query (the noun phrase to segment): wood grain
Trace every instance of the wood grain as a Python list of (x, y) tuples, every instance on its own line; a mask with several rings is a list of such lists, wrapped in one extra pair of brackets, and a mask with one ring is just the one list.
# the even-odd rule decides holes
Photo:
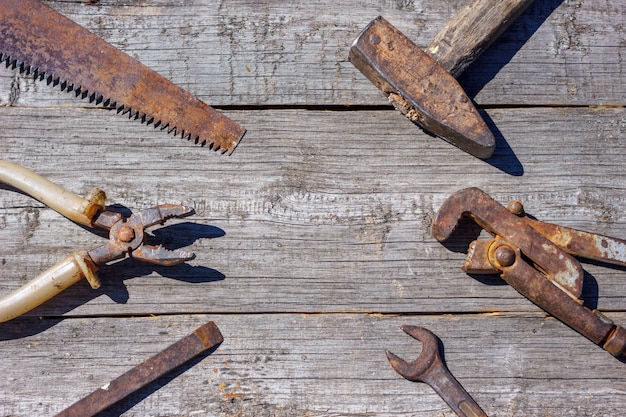
[(435, 37), (428, 47), (425, 52), (436, 61), (448, 72), (456, 78), (482, 54), (535, 0), (508, 0), (502, 1), (480, 0), (473, 0), (457, 13)]
[[(626, 235), (626, 173), (624, 169), (626, 120), (623, 53), (626, 35), (622, 2), (559, 0), (537, 1), (459, 78), (497, 138), (495, 157), (483, 162), (420, 130), (388, 105), (383, 95), (347, 61), (348, 47), (363, 27), (380, 14), (423, 47), (465, 4), (464, 0), (379, 1), (362, 4), (346, 0), (331, 2), (127, 0), (75, 1), (45, 1), (245, 126), (249, 132), (231, 157), (221, 156), (19, 75), (17, 71), (0, 67), (0, 158), (26, 166), (81, 196), (98, 186), (107, 192), (108, 202), (135, 210), (169, 202), (194, 206), (196, 215), (154, 231), (154, 241), (195, 251), (195, 261), (169, 269), (127, 260), (101, 267), (102, 288), (97, 292), (81, 282), (26, 316), (0, 325), (0, 417), (52, 415), (212, 319), (218, 324), (226, 341), (211, 355), (143, 390), (105, 415), (114, 416), (453, 416), (447, 406), (429, 387), (404, 380), (391, 369), (383, 354), (387, 348), (408, 359), (418, 354), (420, 344), (399, 331), (402, 323), (427, 326), (441, 337), (449, 367), (489, 416), (621, 416), (625, 400), (624, 364), (540, 310), (496, 277), (470, 277), (460, 270), (468, 243), (479, 233), (467, 223), (449, 245), (441, 245), (429, 233), (431, 219), (446, 197), (463, 187), (478, 186), (504, 204), (518, 198), (536, 219), (622, 238)], [(72, 251), (104, 244), (105, 238), (75, 225), (32, 199), (0, 186), (0, 296), (18, 287)], [(625, 269), (585, 262), (584, 302), (620, 324), (626, 325)]]
[[(50, 6), (89, 29), (211, 105), (217, 106), (240, 105), (385, 105), (387, 100), (347, 59), (349, 47), (360, 31), (376, 16), (382, 15), (419, 46), (426, 48), (445, 25), (465, 4), (464, 0), (385, 1), (360, 3), (356, 8), (351, 0), (328, 2), (319, 0), (300, 3), (243, 0), (218, 2), (167, 0), (135, 1), (101, 0), (96, 2), (46, 1)], [(479, 105), (547, 105), (624, 104), (626, 89), (622, 81), (625, 68), (622, 52), (626, 37), (622, 19), (626, 6), (621, 2), (545, 0), (535, 1), (487, 51), (461, 76), (461, 83)], [(29, 106), (88, 106), (87, 102), (5, 69), (0, 69), (0, 103)]]
[[(32, 314), (138, 314), (142, 313), (251, 311), (336, 312), (344, 311), (409, 312), (529, 310), (535, 307), (497, 279), (475, 280), (460, 271), (471, 230), (464, 231), (446, 249), (429, 234), (430, 220), (445, 198), (462, 187), (479, 186), (503, 204), (515, 198), (525, 202), (527, 212), (541, 220), (618, 237), (625, 235), (626, 221), (623, 211), (626, 173), (622, 170), (625, 141), (619, 133), (626, 122), (625, 109), (493, 109), (486, 114), (500, 135), (496, 156), (486, 163), (463, 153), (442, 140), (428, 136), (393, 110), (342, 112), (291, 110), (229, 111), (228, 115), (248, 126), (249, 136), (233, 156), (225, 158), (103, 110), (50, 109), (43, 112), (18, 107), (1, 109), (13, 122), (3, 130), (2, 153), (82, 196), (97, 186), (108, 193), (108, 203), (138, 209), (169, 202), (194, 206), (197, 214), (162, 232), (161, 241), (194, 250), (198, 257), (185, 267), (161, 268), (128, 261), (101, 269), (103, 288), (94, 292), (86, 283), (73, 288)], [(3, 293), (23, 283), (71, 251), (103, 244), (105, 240), (84, 230), (31, 199), (16, 193), (0, 193), (6, 247), (1, 248), (4, 274), (12, 280), (0, 282)], [(585, 266), (591, 276), (587, 297), (597, 296), (600, 307), (611, 309), (624, 307), (623, 271), (591, 264)], [(66, 121), (73, 120), (76, 126), (68, 131)], [(568, 157), (555, 157), (570, 149)]]
[[(23, 338), (17, 326), (7, 332), (3, 325), (4, 340), (0, 346), (4, 370), (0, 386), (0, 415), (52, 415), (177, 340), (202, 323), (213, 319), (226, 339), (215, 352), (137, 392), (102, 415), (171, 417), (200, 415), (281, 417), (294, 416), (450, 416), (454, 415), (429, 386), (405, 380), (393, 371), (383, 352), (388, 349), (409, 360), (419, 355), (420, 343), (400, 331), (401, 324), (424, 325), (442, 339), (448, 368), (487, 413), (494, 416), (535, 415), (561, 417), (576, 415), (618, 415), (623, 407), (626, 384), (620, 362), (555, 320), (534, 313), (439, 316), (386, 316), (359, 314), (320, 315), (290, 314), (171, 316), (136, 318), (86, 318), (70, 320), (28, 319), (20, 324), (40, 331)], [(624, 313), (612, 317), (626, 323)], [(32, 387), (37, 387), (37, 399), (33, 400)]]

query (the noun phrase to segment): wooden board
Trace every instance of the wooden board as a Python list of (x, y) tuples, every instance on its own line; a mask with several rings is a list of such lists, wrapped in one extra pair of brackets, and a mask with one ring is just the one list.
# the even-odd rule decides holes
[[(100, 0), (95, 2), (45, 1), (51, 6), (212, 105), (303, 105), (310, 106), (386, 104), (386, 99), (347, 59), (349, 47), (360, 31), (376, 16), (382, 15), (418, 45), (425, 48), (465, 1), (459, 0), (442, 2), (438, 0), (404, 0), (357, 3), (351, 0), (295, 2), (242, 0), (222, 2), (166, 0), (136, 1)], [(622, 78), (626, 66), (621, 53), (626, 37), (623, 28), (624, 5), (620, 2), (568, 0), (545, 0), (535, 2), (461, 78), (465, 90), (482, 105), (552, 105), (623, 104), (626, 93)], [(0, 104), (9, 103), (31, 106), (86, 105), (67, 94), (7, 71), (0, 71)]]
[[(438, 334), (445, 346), (445, 358), (451, 371), (489, 415), (542, 415), (559, 416), (582, 415), (616, 415), (623, 406), (626, 382), (619, 362), (555, 320), (539, 314), (486, 314), (451, 316), (388, 316), (357, 314), (288, 314), (163, 316), (139, 318), (100, 318), (21, 320), (37, 332), (27, 336), (13, 328), (2, 342), (2, 352), (10, 353), (12, 366), (3, 373), (0, 407), (1, 415), (52, 415), (189, 333), (205, 321), (215, 320), (226, 339), (213, 353), (139, 391), (102, 415), (148, 416), (378, 416), (403, 415), (450, 416), (454, 415), (430, 387), (400, 378), (389, 365), (384, 354), (386, 348), (411, 361), (420, 353), (421, 344), (400, 331), (401, 324), (423, 325)], [(624, 323), (626, 316), (622, 313), (614, 317)]]
[[(623, 79), (624, 5), (605, 1), (537, 1), (461, 79), (498, 139), (495, 157), (483, 162), (424, 132), (386, 105), (384, 96), (346, 60), (351, 41), (370, 20), (380, 14), (425, 47), (464, 1), (305, 2), (183, 2), (170, 0), (100, 2), (50, 1), (46, 2), (212, 104), (249, 130), (231, 157), (222, 156), (26, 78), (14, 70), (0, 68), (0, 156), (23, 165), (82, 196), (97, 186), (107, 191), (108, 203), (139, 209), (162, 203), (181, 203), (195, 207), (196, 214), (155, 232), (155, 238), (171, 248), (184, 247), (196, 252), (196, 260), (170, 269), (127, 260), (101, 267), (102, 288), (94, 291), (83, 281), (22, 318), (0, 325), (0, 416), (52, 415), (209, 320), (215, 320), (226, 340), (215, 353), (136, 394), (107, 415), (142, 416), (452, 416), (452, 412), (429, 387), (404, 380), (390, 368), (383, 354), (386, 347), (408, 358), (418, 354), (420, 345), (398, 329), (404, 323), (428, 326), (442, 338), (449, 367), (489, 415), (564, 416), (621, 415), (626, 388), (621, 363), (577, 333), (548, 316), (496, 277), (471, 277), (459, 270), (474, 232), (464, 229), (446, 247), (430, 236), (430, 221), (446, 197), (463, 187), (478, 186), (504, 204), (519, 198), (528, 212), (540, 220), (623, 238), (626, 234), (625, 97)], [(100, 246), (106, 240), (68, 221), (35, 200), (0, 187), (0, 296), (20, 286), (74, 250)], [(585, 262), (584, 301), (620, 324), (626, 324), (626, 291), (624, 269)]]

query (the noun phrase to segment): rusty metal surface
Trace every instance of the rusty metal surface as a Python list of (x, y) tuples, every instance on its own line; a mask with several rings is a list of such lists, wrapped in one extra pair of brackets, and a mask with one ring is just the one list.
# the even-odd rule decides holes
[(0, 322), (8, 321), (35, 308), (83, 278), (87, 279), (93, 289), (100, 288), (100, 281), (96, 273), (99, 265), (129, 256), (138, 260), (164, 266), (176, 265), (195, 258), (194, 253), (179, 249), (169, 250), (161, 246), (155, 246), (147, 243), (145, 230), (153, 226), (165, 224), (168, 219), (185, 217), (195, 213), (193, 208), (175, 204), (164, 204), (126, 215), (105, 209), (105, 194), (102, 190), (96, 189), (83, 198), (50, 181), (38, 174), (16, 164), (0, 161), (0, 182), (9, 184), (17, 190), (32, 196), (69, 219), (89, 228), (98, 228), (109, 231), (109, 240), (103, 245), (89, 251), (81, 250), (74, 252), (33, 279), (0, 299)]
[(0, 62), (6, 61), (6, 65), (16, 67), (38, 79), (57, 85), (62, 89), (105, 106), (109, 106), (130, 117), (204, 145), (213, 150), (231, 154), (245, 133), (245, 129), (192, 95), (76, 23), (36, 0), (0, 0)]
[[(194, 258), (194, 254), (180, 249), (168, 250), (160, 246), (146, 245), (144, 231), (148, 228), (158, 224), (163, 225), (168, 219), (185, 217), (194, 213), (194, 208), (173, 204), (163, 204), (134, 213), (129, 218), (124, 218), (117, 213), (112, 213), (105, 211), (99, 214), (94, 221), (94, 226), (110, 230), (108, 243), (87, 252), (94, 264), (98, 265), (128, 256), (132, 257), (138, 260), (155, 264), (166, 266), (176, 265)], [(111, 217), (118, 219), (111, 223)], [(99, 221), (102, 216), (103, 220)]]
[(525, 218), (514, 214), (478, 188), (468, 188), (452, 194), (440, 208), (433, 222), (431, 230), (434, 237), (441, 242), (449, 238), (456, 228), (460, 219), (464, 217), (469, 217), (485, 230), (494, 236), (501, 236), (518, 248), (537, 265), (541, 266), (542, 270), (550, 280), (555, 282), (575, 297), (579, 297), (582, 290), (582, 282), (584, 271), (576, 259), (564, 252), (555, 244), (543, 236), (526, 222)]
[(526, 217), (526, 221), (536, 230), (557, 245), (572, 255), (621, 266), (626, 266), (626, 241), (621, 239), (587, 232), (573, 229), (549, 223), (539, 221)]
[[(471, 243), (463, 270), (469, 273), (500, 274), (501, 278), (536, 305), (583, 335), (615, 356), (623, 356), (626, 352), (626, 329), (616, 325), (597, 311), (585, 307), (579, 298), (583, 284), (584, 272), (578, 261), (566, 253), (568, 245), (561, 247), (564, 242), (575, 241), (576, 255), (597, 260), (598, 242), (604, 242), (608, 239), (617, 245), (625, 243), (616, 239), (573, 230), (543, 223), (527, 217), (520, 202), (515, 201), (506, 208), (477, 188), (468, 188), (455, 193), (447, 199), (439, 210), (433, 222), (432, 229), (433, 236), (440, 241), (445, 241), (452, 235), (462, 217), (469, 217), (495, 237), (491, 240), (479, 240)], [(601, 261), (616, 254), (602, 254)], [(618, 256), (612, 263), (623, 264)], [(554, 271), (561, 271), (561, 277), (556, 276)], [(566, 233), (565, 237), (559, 237), (558, 233)], [(558, 243), (554, 245), (553, 236)]]
[(396, 372), (410, 381), (427, 383), (438, 393), (456, 414), (462, 417), (487, 417), (487, 415), (448, 370), (440, 355), (439, 348), (440, 342), (435, 334), (423, 327), (404, 325), (401, 330), (422, 343), (422, 349), (418, 358), (410, 362), (405, 361), (389, 351), (385, 352), (391, 365)]
[(220, 344), (224, 339), (215, 322), (208, 322), (189, 335), (178, 341), (164, 350), (135, 367), (67, 408), (56, 415), (58, 417), (87, 417), (92, 416), (102, 411), (153, 381), (178, 367), (203, 352)]
[(469, 153), (480, 158), (490, 158), (495, 148), (495, 138), (476, 109), (473, 103), (456, 80), (436, 62), (382, 17), (378, 17), (367, 26), (356, 39), (350, 49), (349, 59), (369, 80), (386, 94), (393, 105), (408, 118), (425, 129)]

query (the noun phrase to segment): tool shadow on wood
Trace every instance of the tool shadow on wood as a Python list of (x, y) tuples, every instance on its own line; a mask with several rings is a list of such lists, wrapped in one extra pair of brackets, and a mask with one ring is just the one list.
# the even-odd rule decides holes
[(0, 323), (0, 341), (20, 339), (38, 334), (47, 330), (54, 326), (63, 320), (62, 318), (45, 318), (33, 316), (21, 316), (7, 322)]
[[(150, 394), (196, 364), (205, 356), (214, 352), (224, 339), (217, 325), (212, 321), (203, 325), (187, 336), (181, 339), (102, 386), (58, 413), (55, 417), (85, 417), (99, 415), (135, 393), (139, 392), (153, 384), (146, 396)], [(124, 411), (114, 413), (119, 416), (130, 408), (126, 408)]]
[[(440, 243), (449, 251), (460, 253), (466, 253), (469, 246), (472, 241), (478, 239), (481, 234), (481, 227), (468, 218), (464, 218), (460, 220), (458, 228), (449, 240)], [(593, 310), (598, 308), (600, 293), (599, 285), (595, 276), (585, 269), (582, 292), (580, 298), (585, 306)], [(506, 286), (508, 284), (498, 276), (486, 274), (472, 273), (467, 273), (469, 277), (487, 286)], [(606, 267), (606, 263), (599, 262), (591, 260), (585, 260), (585, 263)], [(614, 265), (611, 268), (626, 270), (626, 268)]]
[(136, 406), (138, 404), (172, 381), (198, 364), (218, 349), (219, 344), (206, 351), (166, 374), (136, 391), (108, 408), (98, 413), (96, 417), (119, 417)]
[[(483, 52), (469, 68), (458, 77), (460, 84), (464, 86), (466, 94), (473, 99), (512, 59), (524, 45), (535, 33), (555, 10), (560, 6), (563, 0), (547, 0), (545, 1), (536, 1), (528, 7), (516, 21), (512, 23), (510, 28), (501, 35), (499, 39)], [(527, 68), (530, 73), (532, 68)], [(500, 141), (496, 146), (501, 146)]]
[[(107, 295), (114, 303), (125, 304), (131, 298), (124, 281), (139, 277), (145, 277), (155, 273), (159, 276), (193, 284), (208, 283), (225, 279), (225, 275), (218, 271), (209, 267), (201, 265), (192, 265), (185, 263), (172, 266), (166, 266), (136, 261), (131, 257), (106, 265), (102, 265), (99, 269), (99, 274), (102, 278), (102, 286), (94, 291), (86, 281), (82, 281), (68, 288), (60, 294), (34, 309), (31, 316), (18, 317), (12, 321), (0, 323), (0, 340), (18, 339), (36, 334), (46, 330), (58, 323), (61, 319), (40, 320), (36, 323), (30, 324), (29, 320), (33, 320), (35, 316), (50, 318), (63, 315), (102, 295)], [(210, 239), (225, 236), (225, 232), (218, 227), (190, 222), (183, 222), (153, 230), (153, 235), (146, 238), (148, 242), (161, 245), (169, 250), (173, 250), (191, 245), (199, 239)]]
[(512, 176), (524, 176), (524, 168), (521, 162), (516, 155), (514, 151), (498, 128), (497, 125), (487, 113), (482, 110), (478, 110), (483, 119), (489, 128), (495, 139), (496, 145), (496, 149), (493, 156), (490, 158), (485, 160), (485, 162), (502, 171)]

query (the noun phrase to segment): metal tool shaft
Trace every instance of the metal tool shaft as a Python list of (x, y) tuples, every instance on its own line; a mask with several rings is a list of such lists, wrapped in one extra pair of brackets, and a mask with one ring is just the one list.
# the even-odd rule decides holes
[(468, 188), (454, 193), (442, 204), (433, 221), (432, 234), (439, 242), (447, 241), (463, 218), (470, 218), (495, 238), (488, 241), (481, 239), (471, 243), (466, 261), (462, 269), (468, 273), (497, 274), (521, 294), (545, 311), (569, 326), (616, 357), (626, 356), (626, 328), (617, 325), (598, 311), (589, 308), (580, 300), (585, 273), (579, 262), (569, 254), (624, 266), (626, 241), (618, 239), (541, 222), (525, 215), (523, 205), (518, 201), (513, 201), (507, 209), (478, 188)]
[(208, 322), (187, 336), (105, 385), (56, 415), (56, 417), (87, 417), (92, 416), (102, 411), (153, 381), (185, 363), (196, 356), (222, 342), (223, 338), (215, 322)]
[(416, 360), (408, 362), (388, 351), (386, 352), (388, 360), (395, 371), (408, 380), (416, 382), (424, 382), (431, 386), (459, 417), (487, 417), (486, 414), (450, 372), (440, 356), (439, 347), (439, 338), (433, 333), (424, 327), (405, 325), (401, 329), (414, 338), (422, 342), (422, 351)]
[(423, 381), (433, 388), (455, 413), (462, 417), (488, 417), (471, 396), (451, 373), (438, 356), (429, 373), (423, 377)]

